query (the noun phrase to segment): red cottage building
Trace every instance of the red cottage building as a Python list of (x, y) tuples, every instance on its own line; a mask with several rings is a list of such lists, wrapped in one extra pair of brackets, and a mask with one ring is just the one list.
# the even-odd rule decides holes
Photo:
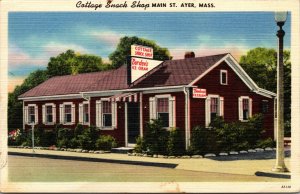
[[(223, 116), (226, 122), (237, 121), (239, 120), (245, 122), (253, 115), (259, 113), (264, 113), (264, 127), (266, 131), (266, 136), (274, 137), (274, 101), (276, 94), (260, 88), (253, 81), (230, 54), (220, 54), (220, 55), (174, 60), (167, 60), (131, 84), (127, 86), (127, 67), (124, 65), (117, 69), (103, 72), (80, 74), (54, 77), (50, 79), (21, 95), (18, 99), (23, 100), (24, 128), (28, 129), (33, 121), (41, 127), (52, 129), (56, 123), (68, 128), (74, 128), (78, 123), (88, 126), (92, 125), (100, 128), (102, 134), (108, 134), (115, 137), (120, 146), (130, 146), (135, 143), (135, 139), (138, 135), (142, 136), (145, 132), (145, 125), (149, 120), (161, 117), (166, 128), (177, 127), (185, 132), (186, 145), (188, 147), (192, 128), (198, 125), (207, 126), (216, 115)], [(193, 98), (193, 88), (206, 89), (207, 96), (203, 98)]]

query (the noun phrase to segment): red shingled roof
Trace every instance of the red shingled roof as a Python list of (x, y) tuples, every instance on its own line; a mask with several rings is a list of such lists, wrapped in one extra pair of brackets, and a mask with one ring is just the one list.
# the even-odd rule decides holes
[[(98, 91), (122, 89), (128, 89), (127, 80), (127, 67), (124, 65), (115, 70), (101, 72), (89, 73), (74, 75), (61, 76), (53, 77), (32, 89), (21, 95), (19, 97), (23, 98), (26, 97), (49, 96), (57, 95), (78, 94), (79, 92)], [(161, 65), (150, 72), (148, 76), (142, 78), (136, 81), (132, 88), (138, 88), (164, 86), (186, 85), (190, 83), (221, 59), (228, 54), (220, 54), (220, 55), (174, 60), (170, 60), (166, 61)]]

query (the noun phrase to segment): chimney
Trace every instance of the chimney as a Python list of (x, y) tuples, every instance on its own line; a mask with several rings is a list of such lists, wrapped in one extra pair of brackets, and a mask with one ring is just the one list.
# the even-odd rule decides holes
[(195, 58), (195, 53), (192, 51), (187, 51), (189, 52), (185, 52), (184, 58), (186, 59), (189, 58)]

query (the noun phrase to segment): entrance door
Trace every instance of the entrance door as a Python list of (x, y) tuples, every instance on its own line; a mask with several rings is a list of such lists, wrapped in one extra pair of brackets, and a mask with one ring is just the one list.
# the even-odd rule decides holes
[(140, 133), (140, 122), (139, 107), (139, 103), (133, 102), (128, 102), (127, 105), (127, 121), (128, 137), (128, 144), (134, 144), (136, 143), (136, 139)]

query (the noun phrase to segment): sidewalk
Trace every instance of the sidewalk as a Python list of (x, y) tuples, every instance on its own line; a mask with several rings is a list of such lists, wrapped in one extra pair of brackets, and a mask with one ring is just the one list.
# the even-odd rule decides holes
[[(191, 158), (187, 159), (179, 158), (170, 159), (166, 158), (159, 158), (135, 156), (128, 156), (127, 154), (107, 153), (102, 154), (86, 153), (81, 153), (64, 151), (44, 150), (35, 150), (34, 154), (31, 149), (8, 148), (9, 155), (19, 155), (35, 157), (45, 157), (59, 159), (76, 160), (80, 160), (98, 162), (109, 162), (116, 163), (152, 166), (172, 168), (186, 170), (209, 172), (232, 174), (251, 175), (259, 174), (259, 175), (263, 176), (266, 174), (271, 177), (274, 175), (283, 175), (285, 178), (291, 174), (289, 173), (275, 173), (271, 171), (272, 168), (275, 163), (275, 159), (269, 159), (269, 156), (265, 157), (268, 158), (251, 157), (256, 154), (261, 154), (270, 155), (270, 153), (254, 153), (251, 155), (242, 155), (240, 160), (238, 155), (233, 157), (229, 156), (222, 156), (211, 158)], [(285, 160), (288, 169), (290, 166), (290, 159), (288, 156)]]

